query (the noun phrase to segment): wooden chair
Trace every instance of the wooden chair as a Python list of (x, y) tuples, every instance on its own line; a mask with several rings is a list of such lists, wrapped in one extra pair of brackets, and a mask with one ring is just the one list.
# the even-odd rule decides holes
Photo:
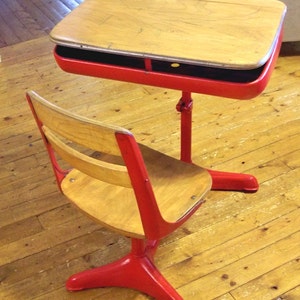
[[(128, 255), (110, 264), (82, 272), (70, 277), (66, 284), (66, 288), (71, 291), (100, 287), (111, 286), (125, 287), (138, 290), (159, 299), (182, 299), (175, 289), (171, 286), (154, 265), (154, 255), (160, 240), (171, 233), (188, 219), (204, 202), (203, 197), (211, 189), (211, 179), (209, 173), (204, 169), (194, 164), (186, 163), (137, 143), (132, 133), (125, 129), (82, 117), (71, 113), (54, 105), (41, 97), (31, 90), (26, 96), (47, 149), (59, 187), (63, 194), (82, 211), (100, 224), (125, 236), (131, 238), (131, 250)], [(82, 147), (87, 148), (94, 152), (101, 153), (98, 158), (90, 157)], [(73, 169), (62, 169), (59, 157)]]

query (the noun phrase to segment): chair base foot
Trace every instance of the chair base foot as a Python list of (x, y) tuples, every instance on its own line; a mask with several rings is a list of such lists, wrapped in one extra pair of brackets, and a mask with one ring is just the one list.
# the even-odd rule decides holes
[(156, 299), (165, 300), (179, 300), (183, 299), (171, 285), (167, 281), (154, 265), (152, 261), (152, 256), (151, 249), (145, 249), (144, 255), (137, 255), (136, 253), (132, 252), (124, 257), (114, 262), (101, 267), (96, 268), (78, 273), (72, 276), (67, 280), (66, 285), (67, 290), (72, 291), (77, 291), (87, 289), (105, 287), (121, 287), (134, 289), (140, 291), (153, 297)]

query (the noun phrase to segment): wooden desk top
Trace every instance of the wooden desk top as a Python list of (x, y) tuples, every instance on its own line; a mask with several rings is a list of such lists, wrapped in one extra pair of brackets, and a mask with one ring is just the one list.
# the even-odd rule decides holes
[(176, 62), (218, 67), (228, 69), (242, 69), (247, 70), (259, 67), (267, 61), (271, 54), (281, 29), (286, 9), (284, 4), (276, 0), (154, 0), (86, 0), (56, 26), (50, 34), (51, 39), (57, 44), (66, 46), (84, 48), (112, 53), (122, 54)]

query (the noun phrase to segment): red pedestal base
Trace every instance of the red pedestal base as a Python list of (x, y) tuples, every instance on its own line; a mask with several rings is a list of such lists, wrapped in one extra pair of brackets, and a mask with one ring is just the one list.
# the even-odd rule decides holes
[[(225, 172), (212, 170), (208, 170), (212, 178), (212, 190), (238, 191), (252, 193), (258, 191), (259, 185), (256, 179), (253, 175), (247, 174), (242, 174), (229, 172)], [(181, 160), (186, 161), (184, 162), (192, 163), (191, 153), (192, 135), (192, 113), (193, 103), (190, 92), (183, 92), (182, 97), (177, 104), (176, 108), (181, 114)]]
[(257, 191), (259, 187), (259, 185), (256, 179), (253, 175), (227, 172), (218, 171), (212, 170), (208, 170), (212, 178), (212, 190), (243, 191), (241, 192), (253, 193)]
[(70, 277), (66, 283), (67, 290), (71, 291), (75, 291), (92, 288), (107, 287), (121, 287), (135, 289), (147, 294), (157, 299), (164, 300), (181, 300), (183, 299), (171, 285), (167, 281), (154, 265), (153, 261), (153, 257), (158, 244), (157, 241), (149, 242), (144, 247), (144, 241), (142, 240), (132, 239), (132, 249), (130, 253), (124, 257), (114, 262), (104, 266), (81, 272)]

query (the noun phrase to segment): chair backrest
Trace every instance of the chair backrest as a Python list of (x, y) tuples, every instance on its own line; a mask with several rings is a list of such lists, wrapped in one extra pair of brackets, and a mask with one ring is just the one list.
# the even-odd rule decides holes
[[(100, 160), (87, 155), (77, 150), (71, 145), (74, 143), (83, 147), (89, 149), (117, 157), (116, 161), (122, 161), (120, 149), (116, 137), (116, 133), (120, 133), (126, 135), (131, 135), (131, 133), (125, 129), (119, 127), (111, 126), (73, 114), (63, 109), (56, 106), (44, 99), (34, 92), (27, 92), (27, 98), (49, 153), (54, 169), (55, 173), (59, 172), (59, 168), (55, 160), (53, 150), (65, 161), (73, 167), (90, 176), (109, 183), (126, 187), (132, 187), (126, 166), (119, 163), (113, 163)], [(59, 183), (63, 177), (56, 174)]]
[[(150, 239), (155, 239), (163, 235), (170, 230), (169, 225), (162, 217), (157, 204), (144, 162), (140, 149), (131, 132), (123, 128), (115, 126), (108, 125), (101, 122), (76, 115), (49, 102), (32, 91), (26, 93), (27, 100), (31, 109), (47, 149), (58, 184), (61, 190), (61, 182), (69, 171), (62, 168), (58, 162), (56, 154), (71, 166), (88, 175), (102, 181), (112, 184), (129, 188), (133, 188), (135, 194), (144, 231), (145, 236)], [(105, 155), (95, 158), (79, 151), (70, 144), (74, 143), (92, 150), (109, 155), (111, 159), (107, 160)], [(103, 156), (104, 160), (100, 160)]]
[[(62, 191), (61, 184), (70, 170), (61, 167), (62, 163), (58, 160), (58, 156), (69, 165), (83, 173), (98, 180), (123, 187), (127, 190), (132, 187), (135, 196), (139, 212), (139, 217), (134, 219), (138, 222), (142, 222), (143, 236), (150, 240), (160, 239), (176, 229), (201, 205), (201, 198), (195, 197), (195, 202), (187, 195), (183, 203), (185, 208), (180, 216), (170, 222), (163, 218), (170, 205), (162, 206), (162, 199), (171, 199), (173, 204), (173, 197), (163, 196), (160, 192), (160, 208), (158, 206), (157, 200), (154, 194), (152, 183), (149, 177), (151, 173), (153, 181), (160, 190), (164, 191), (169, 182), (181, 177), (179, 169), (183, 168), (193, 177), (197, 175), (197, 184), (201, 183), (199, 195), (203, 195), (210, 187), (210, 177), (206, 175), (202, 183), (202, 176), (199, 172), (207, 174), (202, 170), (192, 164), (178, 163), (178, 161), (147, 147), (139, 145), (130, 131), (120, 127), (108, 125), (102, 122), (78, 116), (51, 103), (41, 97), (31, 90), (26, 96), (47, 149), (59, 187)], [(86, 149), (90, 151), (100, 153), (100, 157), (92, 158)], [(180, 181), (190, 190), (190, 181), (185, 179)], [(175, 211), (179, 210), (182, 201), (178, 201)], [(161, 175), (166, 170), (172, 170), (166, 175)], [(146, 167), (145, 159), (148, 163), (149, 171)], [(165, 167), (162, 171), (161, 164)], [(127, 210), (131, 214), (127, 207), (123, 209)], [(164, 208), (162, 213), (159, 209)], [(110, 227), (108, 221), (106, 226)], [(134, 233), (128, 230), (127, 233)], [(156, 162), (160, 162), (157, 166)]]

